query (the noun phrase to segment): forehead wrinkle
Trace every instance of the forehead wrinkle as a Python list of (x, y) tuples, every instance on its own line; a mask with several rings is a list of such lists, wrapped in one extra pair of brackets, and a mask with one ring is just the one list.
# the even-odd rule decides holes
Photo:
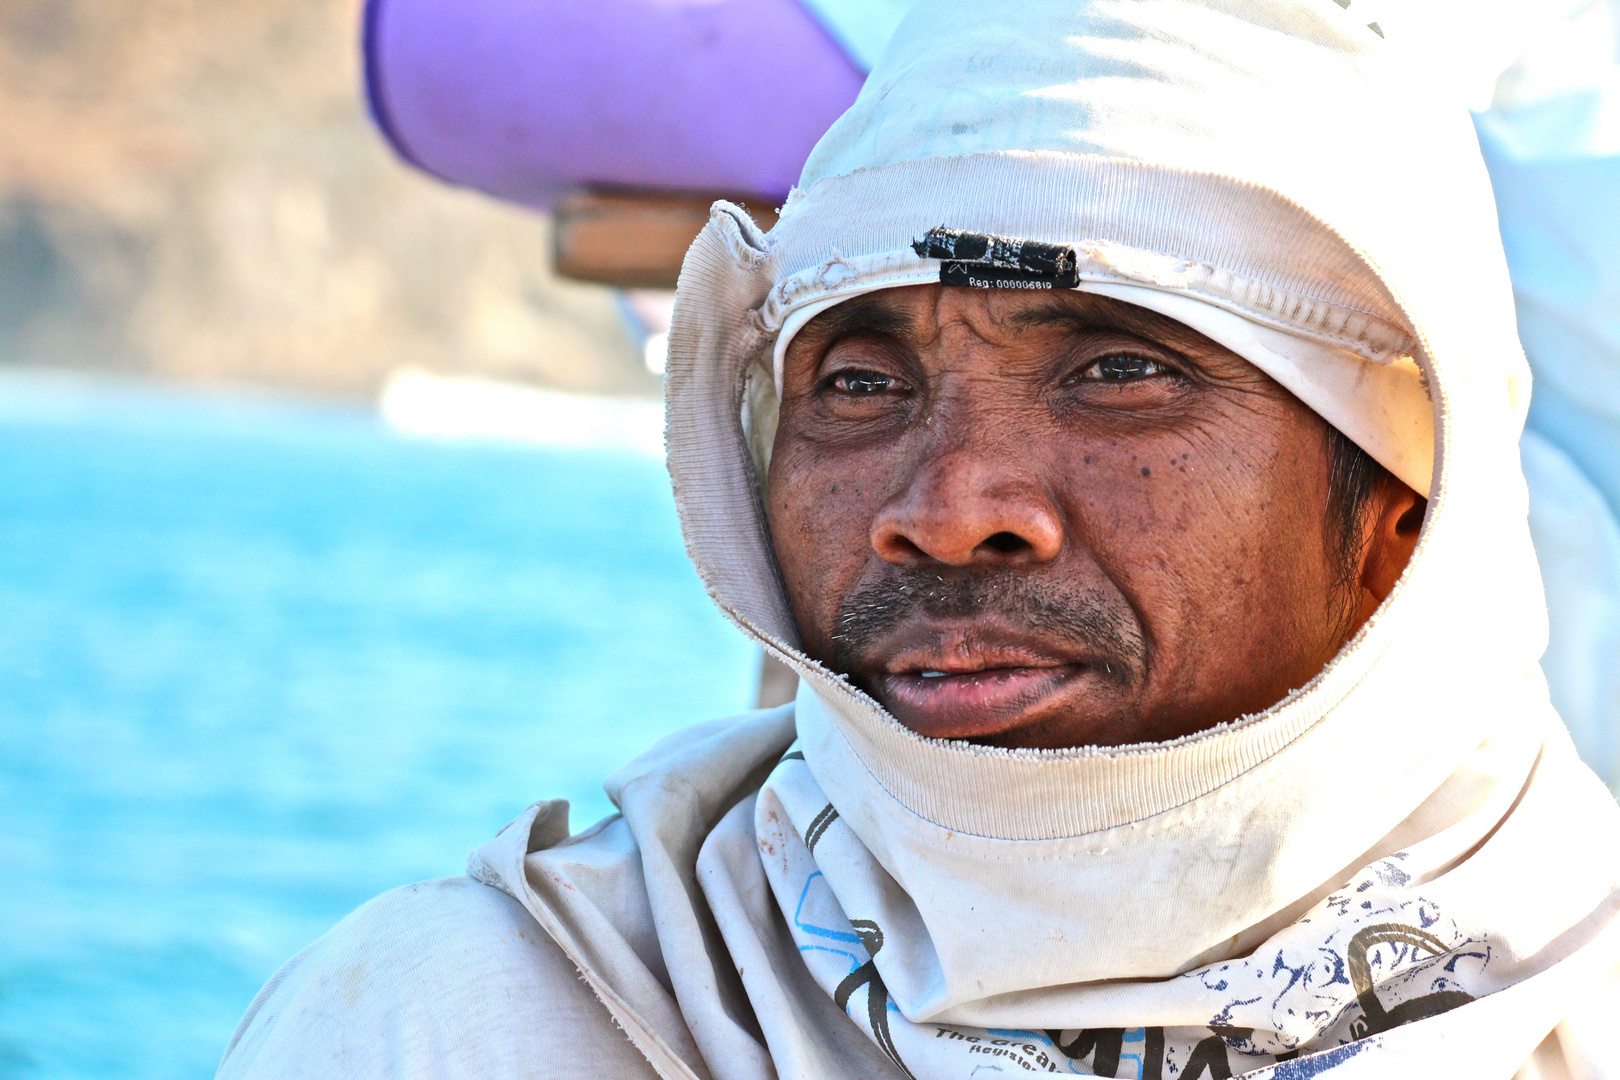
[[(1206, 374), (1215, 375), (1209, 364), (1235, 358), (1246, 370), (1248, 362), (1190, 327), (1153, 311), (1111, 298), (1072, 290), (1036, 297), (1028, 295), (1002, 296), (990, 291), (936, 285), (888, 289), (853, 297), (817, 315), (801, 330), (789, 347), (789, 354), (820, 356), (842, 338), (861, 335), (889, 337), (915, 349), (926, 349), (937, 343), (952, 324), (987, 342), (986, 329), (1015, 334), (1053, 326), (1067, 327), (1077, 336), (1111, 332), (1131, 336), (1172, 351)], [(978, 303), (949, 304), (963, 293)]]

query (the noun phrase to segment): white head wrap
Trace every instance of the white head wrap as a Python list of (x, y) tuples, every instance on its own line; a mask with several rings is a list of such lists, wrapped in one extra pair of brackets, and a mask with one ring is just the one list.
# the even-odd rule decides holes
[[(800, 746), (708, 842), (742, 883), (760, 855), (774, 900), (726, 937), (738, 970), (770, 971), (748, 990), (781, 1068), (796, 1075), (884, 1075), (887, 1067), (790, 1064), (839, 1057), (825, 1025), (800, 1041), (777, 1002), (805, 969), (832, 1003), (893, 1063), (919, 1078), (973, 1076), (991, 1046), (1010, 1070), (1045, 1069), (1038, 1029), (1131, 1029), (1139, 1065), (1179, 1069), (1224, 1045), (1247, 1068), (1300, 1051), (1349, 1076), (1510, 1075), (1566, 1005), (1550, 941), (1620, 895), (1620, 859), (1582, 859), (1558, 821), (1576, 818), (1620, 845), (1620, 814), (1567, 745), (1537, 666), (1547, 631), (1516, 448), (1529, 393), (1490, 188), (1466, 113), (1435, 107), (1422, 62), (1405, 60), (1356, 12), (1329, 0), (926, 0), (908, 14), (853, 107), (822, 139), (769, 236), (740, 210), (721, 203), (686, 257), (669, 344), (668, 459), (690, 554), (720, 608), (802, 678), (793, 718)], [(946, 266), (912, 246), (938, 226), (1069, 250), (1076, 284), (1172, 316), (1253, 361), (1430, 500), (1420, 544), (1388, 600), (1319, 676), (1262, 713), (1167, 743), (1042, 751), (994, 748), (918, 737), (852, 684), (800, 652), (758, 494), (763, 438), (776, 410), (770, 352), (824, 307), (869, 290), (940, 281)], [(1524, 985), (1517, 1013), (1461, 1007), (1405, 1036), (1348, 1042), (1386, 1022), (1338, 971), (1363, 962), (1389, 923), (1418, 948), (1377, 953), (1387, 998), (1430, 1009), (1440, 968), (1470, 997)], [(1571, 947), (1596, 969), (1616, 962), (1620, 925), (1608, 920)], [(769, 923), (792, 938), (780, 962), (738, 945)], [(1462, 962), (1488, 940), (1491, 959), (1471, 969)]]

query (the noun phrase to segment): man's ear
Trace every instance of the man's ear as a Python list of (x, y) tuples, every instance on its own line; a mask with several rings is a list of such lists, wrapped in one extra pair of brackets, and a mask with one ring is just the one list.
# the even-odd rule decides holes
[(1371, 531), (1360, 578), (1360, 587), (1372, 597), (1374, 607), (1386, 599), (1406, 566), (1416, 545), (1425, 516), (1427, 501), (1405, 484), (1391, 477), (1382, 486), (1368, 508), (1371, 519)]

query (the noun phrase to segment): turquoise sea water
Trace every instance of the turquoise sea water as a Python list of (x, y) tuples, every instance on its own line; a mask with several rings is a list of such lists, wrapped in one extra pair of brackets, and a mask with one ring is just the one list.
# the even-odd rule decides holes
[(570, 797), (575, 828), (610, 812), (600, 780), (659, 736), (687, 723), (745, 708), (753, 695), (755, 653), (712, 609), (684, 556), (661, 462), (629, 454), (445, 444), (399, 439), (364, 410), (7, 372), (0, 382), (0, 1077), (206, 1078), (256, 988), (285, 959), (370, 895), (416, 879), (460, 873), (466, 852), (539, 797)]

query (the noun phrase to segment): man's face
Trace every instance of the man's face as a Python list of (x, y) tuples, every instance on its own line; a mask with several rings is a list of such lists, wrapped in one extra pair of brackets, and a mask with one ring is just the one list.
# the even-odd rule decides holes
[(769, 475), (769, 526), (806, 651), (849, 677), (918, 734), (1010, 746), (1114, 745), (1178, 737), (1268, 707), (1316, 675), (1371, 608), (1355, 588), (1342, 588), (1328, 509), (1329, 446), (1324, 421), (1248, 362), (1180, 324), (1133, 306), (1085, 294), (920, 286), (883, 291), (840, 304), (806, 325), (787, 350), (780, 420)]

